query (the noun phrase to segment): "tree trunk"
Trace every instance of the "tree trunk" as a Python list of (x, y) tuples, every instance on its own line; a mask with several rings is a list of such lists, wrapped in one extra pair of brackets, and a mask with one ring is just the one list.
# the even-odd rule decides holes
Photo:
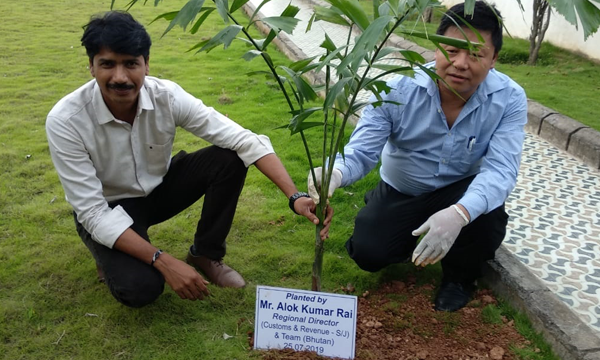
[(423, 14), (423, 18), (425, 22), (430, 23), (432, 22), (433, 14), (432, 8), (431, 7), (427, 7), (424, 12)]
[(539, 53), (544, 37), (549, 25), (550, 19), (551, 9), (547, 0), (534, 0), (533, 5), (533, 19), (531, 29), (531, 33), (529, 38), (530, 42), (529, 58), (527, 64), (530, 65), (535, 65), (537, 61)]

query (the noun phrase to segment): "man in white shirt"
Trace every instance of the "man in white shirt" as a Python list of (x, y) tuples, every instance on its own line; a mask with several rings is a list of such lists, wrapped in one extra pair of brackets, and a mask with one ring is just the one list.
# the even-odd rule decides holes
[[(196, 300), (208, 295), (207, 281), (190, 266), (152, 245), (147, 232), (149, 227), (173, 217), (204, 196), (202, 214), (186, 261), (204, 274), (210, 282), (220, 286), (239, 288), (246, 284), (241, 275), (221, 261), (225, 253), (225, 241), (231, 226), (248, 167), (253, 164), (281, 189), (289, 199), (290, 209), (318, 224), (314, 203), (306, 193), (300, 193), (275, 154), (268, 137), (252, 133), (195, 98), (173, 82), (148, 76), (151, 40), (144, 27), (125, 12), (109, 12), (92, 19), (85, 29), (82, 39), (90, 61), (90, 71), (94, 79), (59, 101), (49, 113), (46, 128), (51, 155), (69, 203), (73, 206), (77, 231), (96, 261), (99, 276), (106, 282), (114, 297), (127, 306), (140, 307), (152, 302), (163, 292), (165, 281), (183, 299)], [(177, 126), (181, 127), (214, 145), (189, 154), (183, 151), (170, 158)], [(331, 209), (321, 236), (327, 238)]]

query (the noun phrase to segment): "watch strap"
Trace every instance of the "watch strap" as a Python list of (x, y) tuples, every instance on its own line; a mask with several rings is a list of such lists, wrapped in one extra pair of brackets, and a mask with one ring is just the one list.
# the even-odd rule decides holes
[(302, 197), (306, 197), (310, 198), (310, 196), (308, 193), (304, 192), (296, 192), (296, 193), (289, 197), (289, 205), (290, 209), (296, 214), (299, 215), (301, 215), (297, 213), (294, 207), (294, 204), (296, 200)]

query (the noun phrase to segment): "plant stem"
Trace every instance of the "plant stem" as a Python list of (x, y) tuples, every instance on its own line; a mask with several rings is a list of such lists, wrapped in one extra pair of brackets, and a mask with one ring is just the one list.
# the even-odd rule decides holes
[[(261, 49), (244, 27), (242, 27), (242, 31), (246, 37), (252, 44), (255, 48), (257, 50), (261, 52), (261, 56), (269, 68), (277, 82), (279, 87), (283, 94), (292, 113), (295, 111), (293, 104), (286, 90), (284, 85), (272, 64), (264, 54), (263, 50)], [(304, 133), (301, 129), (300, 133), (307, 157), (309, 164), (310, 171), (313, 178), (314, 183), (316, 184), (316, 179), (313, 168), (313, 164), (312, 159), (306, 138)], [(237, 25), (241, 26), (239, 22), (230, 14), (227, 16)]]
[(324, 216), (319, 216), (318, 214), (323, 214), (323, 211), (325, 211), (327, 206), (327, 201), (321, 201), (317, 206), (317, 215), (320, 217), (320, 222), (315, 227), (315, 254), (312, 271), (312, 291), (321, 291), (321, 277), (323, 261), (323, 255), (324, 249), (323, 245), (324, 241), (320, 238), (320, 233), (323, 228), (322, 220), (321, 219)]
[[(353, 93), (351, 101), (349, 103), (348, 110), (352, 109), (357, 97), (362, 84), (365, 80), (372, 66), (372, 61), (369, 61), (362, 76), (359, 81), (355, 91)], [(404, 15), (396, 21), (396, 22), (390, 30), (386, 35), (383, 40), (380, 44), (376, 49), (371, 59), (376, 59), (379, 53), (395, 29), (403, 22), (406, 15)], [(345, 126), (350, 115), (350, 111), (346, 111), (343, 118), (342, 123), (339, 130), (334, 149), (334, 152), (337, 153), (343, 139)], [(328, 173), (331, 173), (333, 170), (334, 161), (330, 161), (328, 165)]]

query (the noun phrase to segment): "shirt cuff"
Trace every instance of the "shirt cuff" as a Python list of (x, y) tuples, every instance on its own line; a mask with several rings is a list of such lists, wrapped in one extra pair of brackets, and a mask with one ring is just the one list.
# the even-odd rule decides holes
[(92, 239), (99, 243), (112, 249), (119, 236), (133, 224), (133, 220), (120, 205), (119, 205), (103, 216), (101, 220), (97, 225), (92, 235)]
[(464, 206), (469, 213), (470, 217), (470, 222), (472, 222), (478, 217), (487, 211), (487, 203), (486, 199), (479, 195), (475, 193), (467, 193), (457, 202)]

